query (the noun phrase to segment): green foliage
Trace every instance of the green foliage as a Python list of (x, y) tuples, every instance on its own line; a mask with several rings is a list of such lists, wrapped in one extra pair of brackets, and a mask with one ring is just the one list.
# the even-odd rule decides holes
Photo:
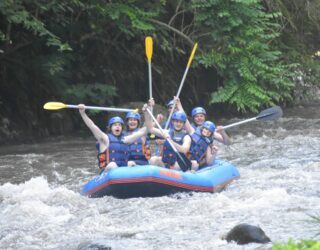
[(296, 242), (290, 239), (288, 242), (284, 243), (274, 243), (272, 249), (273, 250), (320, 250), (320, 243), (319, 241), (311, 240), (302, 240), (298, 242)]
[(295, 88), (293, 92), (293, 97), (298, 100), (301, 99), (305, 99), (310, 100), (319, 88), (320, 66), (319, 56), (314, 55), (320, 49), (319, 45), (320, 19), (320, 12), (318, 11), (320, 7), (320, 1), (281, 0), (271, 0), (269, 1), (264, 1), (264, 3), (269, 12), (279, 12), (283, 13), (276, 20), (280, 26), (281, 34), (277, 41), (277, 45), (282, 51), (284, 55), (283, 60), (285, 62), (296, 62), (293, 78), (296, 80)]
[[(307, 240), (295, 241), (291, 239), (287, 241), (289, 242), (283, 243), (274, 243), (272, 249), (273, 250), (320, 250), (320, 242), (315, 240)], [(315, 226), (315, 228), (319, 228), (320, 222), (320, 217), (316, 215), (309, 215), (310, 219), (311, 217), (311, 221), (309, 221), (309, 223), (313, 223)], [(320, 232), (316, 235), (316, 236), (320, 234)]]
[[(72, 86), (66, 89), (65, 94), (65, 99), (74, 103), (77, 103), (81, 102), (85, 103), (92, 102), (94, 99), (94, 103), (101, 105), (112, 104), (107, 100), (110, 99), (105, 97), (108, 97), (117, 96), (116, 90), (114, 86), (112, 86), (105, 84), (99, 83), (95, 83), (91, 84), (88, 83), (84, 84), (79, 84), (75, 86)], [(104, 96), (104, 98), (100, 97)]]
[[(35, 8), (40, 7), (37, 2), (34, 2), (28, 6), (24, 6), (24, 1), (18, 1), (4, 0), (0, 2), (0, 12), (3, 17), (6, 21), (9, 26), (15, 25), (19, 26), (20, 25), (26, 30), (40, 37), (45, 37), (47, 46), (56, 46), (59, 50), (63, 51), (71, 49), (69, 45), (65, 43), (62, 43), (58, 36), (55, 35), (45, 27), (45, 23), (38, 18), (36, 18), (32, 12), (27, 9), (35, 7)], [(12, 38), (8, 35), (4, 40), (9, 40)], [(3, 31), (0, 32), (4, 35)]]
[[(154, 1), (132, 0), (128, 1), (74, 0), (67, 1), (9, 0), (1, 0), (0, 8), (0, 98), (3, 103), (10, 103), (6, 111), (10, 115), (23, 102), (31, 115), (19, 110), (16, 115), (25, 120), (37, 120), (42, 105), (47, 99), (90, 103), (117, 105), (121, 102), (143, 100), (147, 99), (147, 73), (144, 42), (145, 35), (151, 35), (154, 39), (153, 70), (154, 94), (158, 102), (165, 102), (176, 92), (186, 65), (189, 53), (194, 42), (199, 42), (199, 47), (183, 90), (184, 100), (188, 100), (190, 105), (213, 103), (226, 103), (237, 107), (239, 111), (256, 111), (264, 106), (290, 101), (293, 95), (297, 96), (304, 95), (310, 84), (318, 87), (320, 74), (320, 59), (313, 54), (319, 50), (318, 36), (320, 28), (319, 1), (279, 0), (262, 1), (258, 0), (202, 0), (182, 1), (168, 0)], [(299, 75), (303, 76), (303, 84), (297, 81)]]
[[(52, 1), (47, 3), (35, 1), (14, 1), (6, 0), (1, 2), (1, 12), (6, 22), (11, 28), (11, 33), (5, 32), (6, 26), (0, 28), (7, 41), (15, 38), (26, 37), (26, 47), (32, 47), (27, 53), (41, 54), (41, 56), (33, 57), (29, 65), (37, 66), (38, 74), (44, 78), (48, 90), (59, 98), (64, 96), (62, 89), (66, 86), (75, 92), (82, 93), (84, 89), (81, 83), (85, 82), (92, 86), (97, 82), (113, 82), (116, 88), (122, 88), (126, 79), (145, 78), (136, 68), (137, 62), (145, 64), (143, 56), (137, 58), (135, 50), (144, 51), (143, 43), (136, 47), (136, 37), (144, 37), (145, 32), (157, 32), (159, 47), (165, 57), (158, 72), (166, 72), (171, 70), (172, 65), (176, 65), (177, 55), (185, 54), (184, 40), (172, 35), (172, 29), (176, 30), (194, 40), (200, 42), (202, 53), (198, 52), (194, 65), (199, 68), (215, 69), (217, 74), (222, 81), (212, 83), (216, 91), (211, 94), (211, 103), (223, 102), (232, 104), (242, 111), (250, 110), (255, 111), (263, 105), (269, 105), (290, 99), (294, 83), (290, 74), (293, 65), (281, 64), (281, 53), (272, 46), (272, 42), (279, 36), (279, 25), (273, 21), (282, 16), (279, 12), (266, 13), (258, 0), (237, 0), (229, 1), (219, 0), (183, 2), (165, 1), (153, 4), (137, 0), (126, 2), (112, 2), (75, 0), (66, 2)], [(112, 98), (113, 93), (107, 91), (95, 92), (95, 88), (89, 87), (93, 90), (88, 92), (88, 101), (95, 102), (94, 98), (104, 100), (104, 94)], [(163, 89), (176, 89), (176, 78), (173, 74), (162, 77)], [(155, 22), (149, 22), (156, 19), (156, 24), (163, 23), (167, 26), (155, 26)], [(43, 46), (56, 47), (57, 50), (48, 50)], [(22, 60), (21, 53), (17, 54), (17, 60)], [(118, 73), (128, 71), (124, 77)], [(38, 42), (29, 45), (36, 37)], [(19, 82), (24, 82), (21, 75)], [(163, 95), (169, 95), (164, 90)]]
[[(117, 83), (122, 76), (118, 77), (117, 71), (121, 71), (119, 64), (126, 60), (124, 56), (128, 54), (125, 50), (127, 40), (117, 43), (118, 37), (125, 35), (128, 40), (134, 37), (137, 33), (152, 30), (152, 25), (145, 21), (156, 14), (152, 11), (145, 11), (139, 7), (139, 1), (131, 1), (127, 3), (113, 3), (98, 1), (89, 1), (75, 0), (62, 2), (58, 1), (52, 1), (46, 2), (34, 0), (21, 0), (15, 1), (5, 0), (0, 2), (0, 17), (2, 21), (0, 25), (0, 53), (3, 52), (1, 64), (2, 71), (1, 82), (7, 82), (7, 86), (0, 86), (0, 92), (4, 95), (15, 92), (18, 100), (20, 95), (26, 100), (38, 95), (50, 96), (50, 99), (65, 99), (72, 89), (74, 100), (78, 98), (93, 103), (110, 103), (111, 97), (116, 96)], [(113, 82), (113, 87), (106, 84), (97, 84), (97, 82)], [(38, 100), (34, 98), (31, 102)], [(131, 57), (135, 57), (133, 52)], [(17, 89), (22, 91), (13, 91)]]
[(134, 31), (151, 31), (155, 28), (145, 20), (152, 17), (158, 15), (154, 12), (150, 11), (144, 11), (133, 4), (136, 4), (136, 0), (125, 4), (121, 3), (105, 4), (101, 3), (97, 5), (97, 10), (104, 16), (110, 17), (112, 21), (116, 21), (119, 29), (125, 33), (131, 36), (135, 35)]
[(262, 105), (268, 106), (289, 99), (294, 83), (289, 72), (293, 65), (286, 65), (281, 62), (281, 53), (271, 46), (272, 41), (280, 35), (276, 30), (280, 27), (272, 20), (280, 14), (276, 13), (269, 14), (265, 13), (259, 1), (251, 0), (244, 0), (230, 1), (217, 0), (213, 1), (193, 1), (193, 7), (196, 11), (195, 18), (196, 25), (207, 31), (205, 34), (199, 34), (203, 38), (210, 39), (215, 45), (198, 56), (199, 62), (206, 67), (215, 67), (218, 73), (223, 80), (223, 84), (211, 96), (211, 103), (227, 102), (236, 106), (239, 110), (244, 111), (248, 110), (255, 111)]

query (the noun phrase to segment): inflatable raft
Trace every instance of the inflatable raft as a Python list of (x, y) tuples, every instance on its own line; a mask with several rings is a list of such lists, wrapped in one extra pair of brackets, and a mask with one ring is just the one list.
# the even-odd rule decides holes
[(100, 175), (95, 177), (84, 185), (81, 194), (90, 197), (94, 198), (106, 196), (113, 196), (119, 198), (148, 197), (155, 197), (167, 195), (179, 192), (190, 192), (194, 191), (199, 192), (217, 192), (222, 190), (227, 185), (240, 177), (239, 173), (235, 166), (228, 162), (216, 159), (213, 165), (202, 169), (194, 173), (177, 171), (150, 165), (145, 166), (125, 167), (121, 167), (104, 172)]

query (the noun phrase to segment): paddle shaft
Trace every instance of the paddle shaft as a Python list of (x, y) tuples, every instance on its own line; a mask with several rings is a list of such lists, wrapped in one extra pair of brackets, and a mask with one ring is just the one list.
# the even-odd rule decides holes
[(282, 109), (278, 106), (274, 106), (274, 107), (269, 108), (260, 112), (259, 115), (253, 118), (251, 118), (238, 122), (228, 125), (222, 127), (225, 129), (240, 125), (246, 123), (257, 120), (258, 121), (266, 121), (275, 120), (281, 117), (282, 117), (283, 113)]
[[(132, 109), (116, 108), (105, 107), (89, 106), (85, 106), (85, 109), (98, 110), (109, 111), (126, 112), (135, 112), (138, 110)], [(66, 108), (72, 108), (77, 109), (79, 108), (78, 105), (68, 105), (67, 103)]]
[[(152, 61), (148, 62), (148, 67), (149, 83), (149, 99), (150, 99), (154, 98), (152, 96), (152, 73), (151, 62)], [(153, 114), (153, 109), (151, 106), (151, 111)]]
[[(189, 68), (190, 67), (187, 67), (184, 74), (178, 90), (176, 97), (179, 98), (182, 88), (188, 72)], [(173, 102), (173, 105), (170, 113), (166, 123), (165, 125), (165, 129), (167, 129), (169, 126), (170, 121), (174, 111), (176, 104), (176, 102)]]
[(257, 120), (257, 118), (255, 117), (253, 118), (252, 118), (238, 122), (228, 125), (222, 127), (225, 129), (226, 129), (240, 125), (246, 123)]
[(152, 74), (151, 67), (151, 63), (148, 63), (148, 67), (149, 81), (149, 97), (151, 100), (152, 96)]
[[(148, 63), (148, 67), (149, 85), (149, 99), (152, 99), (152, 71), (151, 62), (153, 51), (153, 41), (152, 37), (148, 36), (147, 38), (146, 36), (145, 43), (146, 55)], [(153, 110), (151, 107), (151, 112), (153, 112)]]

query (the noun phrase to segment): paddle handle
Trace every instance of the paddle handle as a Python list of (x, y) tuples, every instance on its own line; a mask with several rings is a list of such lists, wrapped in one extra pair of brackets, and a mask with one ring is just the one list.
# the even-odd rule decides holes
[(252, 118), (238, 122), (224, 126), (222, 127), (225, 129), (226, 129), (240, 125), (246, 123), (257, 120), (257, 118), (255, 117), (253, 118)]
[[(97, 110), (108, 111), (126, 112), (138, 112), (138, 109), (131, 109), (117, 108), (105, 107), (89, 106), (85, 106), (85, 109)], [(78, 109), (79, 108), (78, 105), (71, 105), (67, 104), (66, 106), (67, 108), (71, 108)]]

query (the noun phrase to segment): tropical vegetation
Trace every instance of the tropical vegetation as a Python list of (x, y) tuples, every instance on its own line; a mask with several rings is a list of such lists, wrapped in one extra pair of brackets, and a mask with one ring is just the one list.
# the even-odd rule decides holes
[(303, 97), (307, 89), (318, 85), (320, 70), (319, 57), (316, 53), (319, 49), (320, 0), (313, 1), (285, 0), (193, 0), (189, 1), (175, 0), (148, 1), (138, 0), (122, 1), (78, 0), (64, 1), (14, 0), (1, 0), (0, 6), (0, 99), (2, 122), (1, 127), (10, 129), (15, 124), (24, 124), (29, 132), (37, 131), (47, 119), (41, 107), (46, 101), (59, 100), (68, 103), (87, 103), (107, 106), (120, 104), (126, 101), (144, 101), (148, 99), (148, 78), (144, 44), (145, 36), (150, 35), (154, 40), (154, 48), (152, 60), (153, 78), (153, 94), (158, 103), (164, 103), (175, 94), (180, 83), (192, 46), (196, 41), (200, 44), (181, 95), (184, 104), (190, 108), (194, 105), (217, 105), (225, 110), (254, 111), (275, 104), (285, 104), (294, 101), (296, 96)]

